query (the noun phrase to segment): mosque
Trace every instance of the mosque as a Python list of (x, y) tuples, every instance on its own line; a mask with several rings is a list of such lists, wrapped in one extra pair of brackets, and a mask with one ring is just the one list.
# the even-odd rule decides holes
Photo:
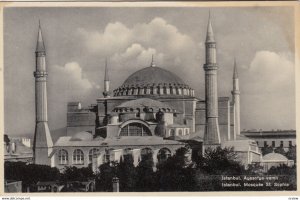
[(136, 166), (146, 155), (151, 155), (154, 165), (163, 161), (175, 153), (177, 149), (189, 145), (192, 155), (202, 154), (204, 149), (209, 147), (214, 148), (218, 146), (225, 147), (233, 147), (238, 154), (240, 161), (246, 165), (255, 162), (259, 162), (262, 157), (255, 141), (240, 135), (240, 99), (239, 82), (236, 62), (234, 62), (233, 73), (233, 87), (231, 97), (218, 97), (217, 86), (217, 80), (218, 68), (216, 52), (216, 45), (210, 17), (209, 17), (205, 47), (205, 63), (203, 67), (205, 74), (205, 94), (203, 99), (195, 97), (195, 91), (178, 76), (162, 67), (156, 66), (153, 59), (149, 66), (133, 73), (126, 79), (122, 85), (111, 91), (110, 87), (109, 68), (105, 63), (104, 86), (103, 97), (97, 99), (96, 103), (86, 108), (82, 107), (80, 102), (69, 102), (67, 106), (67, 129), (65, 135), (61, 137), (53, 144), (51, 134), (48, 126), (47, 107), (47, 84), (46, 54), (45, 47), (42, 37), (41, 27), (39, 26), (36, 54), (36, 71), (34, 72), (36, 93), (36, 125), (34, 139), (34, 160), (36, 164), (44, 164), (62, 169), (66, 166), (86, 167), (91, 165), (94, 170), (102, 164), (111, 161), (118, 161), (122, 158), (131, 155)]

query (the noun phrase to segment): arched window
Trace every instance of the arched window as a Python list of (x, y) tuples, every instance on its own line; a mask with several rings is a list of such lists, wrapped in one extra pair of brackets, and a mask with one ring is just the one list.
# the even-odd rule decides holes
[(157, 156), (159, 164), (161, 162), (162, 162), (166, 161), (171, 155), (171, 151), (167, 148), (164, 148), (160, 149)]
[(131, 123), (125, 126), (121, 129), (120, 136), (150, 136), (152, 135), (150, 130), (149, 129), (149, 128), (144, 125), (140, 123), (138, 123), (134, 122), (136, 123)]
[(170, 86), (170, 92), (171, 96), (173, 93), (173, 88), (174, 87)]
[(103, 158), (104, 159), (104, 163), (109, 163), (111, 160), (111, 152), (115, 149), (110, 148), (112, 149), (107, 149), (105, 150), (105, 154)]
[(60, 151), (59, 149), (58, 156), (59, 164), (63, 165), (68, 164), (68, 152), (66, 150), (62, 149)]
[(181, 136), (183, 135), (183, 133), (182, 128), (181, 130), (180, 128), (178, 133), (180, 133), (177, 135)]
[(157, 94), (160, 94), (160, 87), (157, 87)]
[(185, 129), (185, 135), (188, 135), (189, 133), (189, 129)]
[(170, 129), (170, 136), (175, 136), (175, 129)]
[(141, 150), (141, 159), (144, 160), (149, 160), (153, 159), (152, 154), (153, 156), (153, 153), (151, 149), (149, 148), (145, 148)]
[(163, 90), (163, 94), (167, 94), (167, 89), (164, 85)]
[(93, 156), (100, 150), (96, 148), (94, 148), (90, 150), (89, 153), (89, 163), (92, 163)]
[(75, 151), (74, 149), (73, 156), (73, 164), (84, 164), (84, 154), (82, 150), (78, 149), (76, 149)]
[(152, 85), (150, 88), (150, 94), (152, 95), (154, 93), (154, 89)]

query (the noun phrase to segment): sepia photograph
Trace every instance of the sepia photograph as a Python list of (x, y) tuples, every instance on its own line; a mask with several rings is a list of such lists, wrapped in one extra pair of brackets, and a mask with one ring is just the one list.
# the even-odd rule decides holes
[(3, 193), (98, 193), (147, 192), (161, 194), (167, 192), (197, 192), (207, 194), (218, 192), (250, 192), (297, 191), (296, 166), (296, 73), (295, 62), (296, 14), (295, 6), (200, 6), (203, 4), (168, 4), (150, 6), (130, 4), (126, 7), (116, 3), (117, 6), (38, 6), (8, 6), (3, 8), (3, 86), (4, 112), (3, 189)]

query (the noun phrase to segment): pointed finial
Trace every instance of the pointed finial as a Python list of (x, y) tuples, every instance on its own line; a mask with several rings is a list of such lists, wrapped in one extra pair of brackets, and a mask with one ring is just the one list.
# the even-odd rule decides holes
[(233, 77), (234, 79), (238, 78), (237, 66), (236, 62), (236, 58), (234, 58), (234, 68)]
[(152, 59), (150, 67), (151, 66), (152, 67), (156, 67), (155, 63), (154, 62), (154, 55), (152, 53)]
[(214, 37), (212, 26), (211, 21), (211, 13), (209, 9), (209, 15), (207, 29), (206, 42), (215, 42)]
[(104, 79), (105, 81), (109, 81), (108, 69), (107, 62), (107, 58), (105, 58), (105, 75)]
[(40, 23), (40, 19), (39, 21), (38, 36), (37, 41), (36, 52), (45, 52), (45, 48), (43, 39), (42, 34), (41, 26)]

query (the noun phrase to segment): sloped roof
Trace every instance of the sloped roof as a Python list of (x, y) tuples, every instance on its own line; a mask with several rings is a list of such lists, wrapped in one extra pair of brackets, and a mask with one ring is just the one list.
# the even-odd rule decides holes
[(155, 110), (162, 109), (170, 109), (170, 111), (173, 111), (173, 108), (169, 105), (165, 103), (163, 103), (159, 101), (148, 98), (138, 98), (140, 99), (130, 100), (132, 101), (127, 101), (117, 106), (116, 108), (134, 108), (132, 109), (140, 108), (142, 111), (142, 109), (148, 107), (146, 108), (151, 108)]
[(155, 136), (129, 136), (124, 137), (120, 137), (108, 138), (102, 140), (96, 139), (98, 140), (94, 139), (90, 141), (75, 141), (69, 140), (72, 138), (70, 137), (60, 137), (54, 146), (58, 147), (59, 146), (78, 146), (76, 147), (83, 146), (124, 146), (129, 146), (150, 145), (171, 145), (182, 144), (184, 143), (172, 140), (165, 140), (161, 137)]

